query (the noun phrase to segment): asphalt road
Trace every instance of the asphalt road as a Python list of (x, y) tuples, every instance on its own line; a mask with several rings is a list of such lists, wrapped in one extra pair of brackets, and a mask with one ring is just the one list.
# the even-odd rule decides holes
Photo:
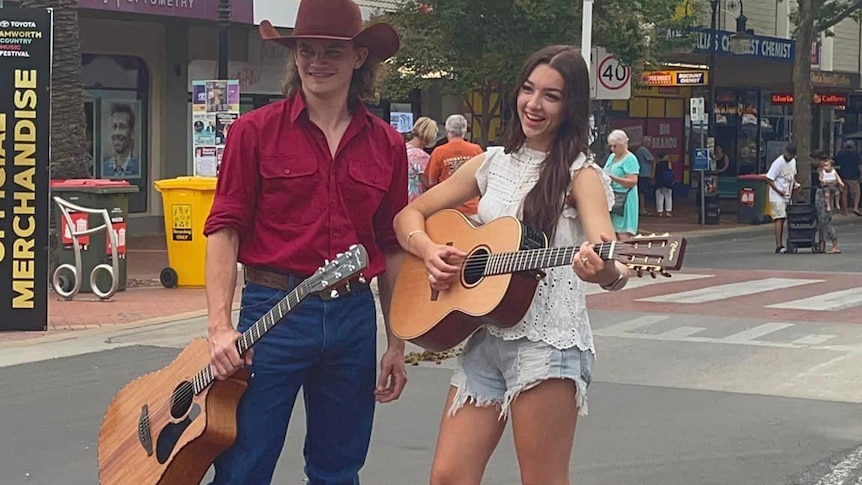
[[(573, 484), (714, 485), (862, 485), (862, 330), (858, 325), (803, 322), (754, 338), (749, 332), (764, 320), (713, 316), (592, 311), (599, 356), (590, 393), (590, 415), (579, 421), (571, 475)], [(199, 319), (138, 329), (82, 331), (75, 339), (44, 342), (37, 345), (10, 344), (0, 347), (0, 485), (97, 484), (96, 442), (102, 414), (115, 392), (133, 378), (166, 365), (190, 339), (203, 334), (204, 322)], [(449, 360), (409, 367), (410, 383), (400, 402), (378, 408), (371, 453), (362, 474), (363, 484), (426, 484), (442, 405), (453, 363)], [(843, 255), (774, 255), (770, 236), (691, 243), (685, 267), (840, 272), (862, 272), (862, 226), (839, 226)], [(303, 435), (302, 405), (297, 407), (274, 483), (303, 484), (301, 454)], [(484, 484), (503, 485), (520, 483), (511, 435), (507, 432), (488, 468)], [(793, 344), (825, 333), (833, 336), (841, 345)], [(695, 338), (689, 336), (695, 327), (707, 328)]]

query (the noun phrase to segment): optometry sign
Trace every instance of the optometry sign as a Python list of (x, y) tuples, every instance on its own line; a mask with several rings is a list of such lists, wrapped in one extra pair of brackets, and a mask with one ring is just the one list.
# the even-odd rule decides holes
[(620, 60), (614, 57), (603, 48), (599, 47), (593, 49), (591, 59), (591, 93), (596, 100), (628, 100), (631, 96), (631, 69), (627, 66), (623, 65)]

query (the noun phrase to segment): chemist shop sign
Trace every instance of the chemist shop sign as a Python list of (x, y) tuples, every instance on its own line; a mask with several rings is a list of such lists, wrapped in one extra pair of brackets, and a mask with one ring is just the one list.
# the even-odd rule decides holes
[(51, 49), (52, 13), (50, 9), (0, 9), (0, 86), (4, 87), (0, 92), (0, 330), (47, 330), (48, 273), (49, 180)]

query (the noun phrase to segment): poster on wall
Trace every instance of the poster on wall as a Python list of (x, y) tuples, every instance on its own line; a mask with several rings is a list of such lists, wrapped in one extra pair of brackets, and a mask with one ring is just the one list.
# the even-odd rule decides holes
[(0, 330), (46, 330), (48, 321), (49, 247), (49, 200), (50, 108), (52, 9), (0, 9), (0, 76), (0, 83), (4, 88), (0, 93), (0, 276)]
[(192, 88), (193, 105), (192, 110), (192, 132), (194, 168), (194, 176), (217, 177), (225, 145), (231, 124), (237, 119), (240, 113), (240, 93), (238, 80), (210, 80), (208, 81), (193, 81)]
[(101, 103), (101, 132), (102, 147), (101, 162), (101, 173), (103, 178), (112, 179), (140, 179), (142, 163), (140, 146), (143, 142), (141, 132), (141, 101), (126, 99), (103, 99)]

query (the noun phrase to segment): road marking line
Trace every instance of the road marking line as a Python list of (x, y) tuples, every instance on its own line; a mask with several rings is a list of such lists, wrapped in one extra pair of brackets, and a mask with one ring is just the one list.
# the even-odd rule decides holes
[(606, 335), (610, 335), (625, 334), (631, 331), (670, 319), (670, 317), (665, 315), (645, 315), (628, 321), (602, 328), (599, 331)]
[(758, 338), (786, 328), (794, 326), (794, 324), (784, 323), (767, 323), (729, 336), (719, 340), (731, 342), (739, 342), (755, 340)]
[[(682, 281), (691, 281), (701, 279), (714, 277), (716, 275), (700, 274), (693, 274), (677, 273), (669, 278), (660, 276), (654, 279), (648, 275), (639, 278), (635, 277), (630, 278), (625, 288), (620, 291), (625, 291), (660, 284), (681, 282)], [(600, 288), (598, 284), (590, 283), (586, 285), (586, 296), (607, 293), (607, 291)]]
[(808, 335), (793, 341), (794, 344), (805, 345), (816, 345), (821, 344), (827, 341), (836, 337), (836, 335), (820, 334), (811, 334), (813, 335)]
[(687, 337), (700, 332), (707, 329), (700, 327), (694, 327), (682, 326), (657, 335), (659, 337), (670, 339), (680, 338), (683, 337)]
[(790, 309), (799, 310), (822, 311), (837, 311), (862, 305), (862, 290), (855, 288), (827, 293), (803, 299), (790, 301), (766, 306), (766, 308)]
[(636, 301), (649, 302), (678, 303), (702, 303), (716, 301), (736, 297), (753, 295), (753, 294), (815, 283), (823, 282), (825, 280), (781, 278), (768, 278), (759, 280), (719, 285), (693, 290), (640, 299)]
[(833, 466), (830, 473), (819, 480), (816, 485), (843, 485), (852, 472), (859, 468), (862, 463), (862, 447), (859, 447), (847, 456), (840, 462)]

